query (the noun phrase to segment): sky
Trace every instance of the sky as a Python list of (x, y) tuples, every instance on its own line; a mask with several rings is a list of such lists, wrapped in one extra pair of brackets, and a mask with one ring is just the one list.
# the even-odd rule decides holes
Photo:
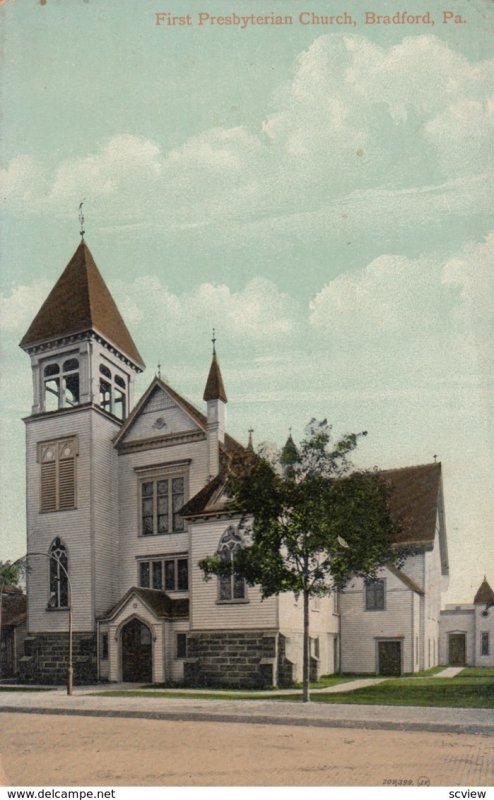
[[(489, 0), (454, 0), (454, 18), (443, 21), (448, 4), (434, 3), (429, 22), (366, 24), (363, 0), (349, 0), (345, 7), (350, 24), (302, 25), (298, 14), (312, 10), (318, 15), (344, 15), (336, 0), (307, 5), (297, 0), (170, 0), (163, 6), (156, 0), (4, 0), (0, 5), (3, 56), (1, 174), (2, 223), (0, 321), (2, 352), (0, 437), (1, 453), (0, 559), (17, 558), (25, 552), (24, 418), (31, 412), (30, 360), (17, 344), (79, 243), (78, 206), (84, 200), (86, 240), (148, 367), (137, 385), (144, 392), (158, 367), (173, 387), (200, 406), (211, 355), (211, 329), (216, 328), (218, 354), (228, 397), (229, 432), (244, 443), (252, 426), (255, 442), (284, 443), (290, 427), (298, 440), (311, 417), (329, 419), (335, 435), (368, 430), (354, 459), (356, 466), (388, 468), (433, 462), (435, 457), (442, 462), (450, 562), (450, 587), (444, 602), (470, 602), (485, 573), (494, 587), (494, 341), (492, 174), (494, 112), (492, 51), (494, 16)], [(293, 24), (222, 25), (210, 19), (233, 14), (293, 17)], [(156, 12), (191, 18), (191, 25), (156, 24)], [(375, 0), (374, 13), (393, 18), (397, 3)], [(408, 14), (425, 14), (426, 5), (411, 0)], [(199, 26), (199, 13), (210, 16)]]

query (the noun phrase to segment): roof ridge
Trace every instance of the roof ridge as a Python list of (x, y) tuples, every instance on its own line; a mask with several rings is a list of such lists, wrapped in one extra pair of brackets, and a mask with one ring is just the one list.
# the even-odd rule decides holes
[(384, 469), (377, 470), (381, 473), (388, 472), (409, 471), (413, 469), (419, 469), (439, 467), (442, 466), (442, 462), (428, 462), (427, 463), (410, 466), (396, 467), (391, 467)]

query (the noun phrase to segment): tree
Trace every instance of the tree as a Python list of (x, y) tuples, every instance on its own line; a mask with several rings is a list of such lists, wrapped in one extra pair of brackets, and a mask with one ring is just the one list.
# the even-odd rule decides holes
[(0, 636), (1, 638), (2, 626), (2, 616), (3, 596), (4, 590), (6, 586), (17, 586), (18, 583), (25, 570), (25, 563), (20, 559), (12, 563), (11, 561), (0, 562)]
[(350, 456), (365, 433), (349, 434), (334, 443), (328, 422), (312, 419), (298, 448), (290, 435), (285, 447), (274, 460), (249, 452), (231, 460), (226, 484), (231, 497), (231, 509), (240, 515), (239, 529), (244, 532), (244, 544), (235, 554), (234, 560), (226, 562), (217, 554), (204, 559), (199, 564), (206, 577), (225, 574), (232, 570), (246, 580), (249, 585), (260, 585), (263, 598), (291, 591), (303, 597), (303, 701), (309, 701), (310, 652), (309, 606), (311, 597), (324, 595), (344, 587), (351, 576), (361, 576), (368, 580), (375, 579), (378, 568), (386, 563), (402, 563), (408, 552), (394, 547), (400, 524), (390, 516), (388, 502), (389, 488), (376, 471), (352, 471)]
[(24, 571), (24, 566), (23, 561), (19, 560), (13, 563), (9, 561), (4, 562), (0, 562), (0, 588), (3, 592), (4, 587), (9, 585), (16, 587)]

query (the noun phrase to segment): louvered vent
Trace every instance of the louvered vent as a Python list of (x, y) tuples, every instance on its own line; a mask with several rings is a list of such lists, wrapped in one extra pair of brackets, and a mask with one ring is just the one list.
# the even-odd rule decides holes
[(41, 497), (40, 508), (41, 512), (50, 512), (68, 510), (75, 508), (76, 498), (76, 464), (77, 442), (76, 438), (48, 443), (40, 444), (39, 456), (41, 461), (41, 488), (40, 493)]
[(68, 459), (60, 460), (59, 465), (59, 502), (58, 504), (59, 510), (65, 510), (74, 508), (75, 502), (74, 457)]
[(41, 511), (46, 512), (57, 511), (56, 482), (56, 462), (52, 462), (50, 463), (41, 464)]

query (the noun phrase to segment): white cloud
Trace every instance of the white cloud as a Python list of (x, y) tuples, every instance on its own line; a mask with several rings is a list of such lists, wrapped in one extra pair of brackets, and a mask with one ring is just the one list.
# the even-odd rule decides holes
[[(136, 339), (141, 329), (143, 336), (152, 336), (152, 347), (161, 341), (165, 347), (169, 348), (179, 341), (181, 347), (197, 349), (215, 326), (219, 336), (238, 346), (248, 346), (251, 341), (268, 346), (277, 340), (292, 336), (299, 323), (300, 311), (298, 303), (288, 295), (279, 291), (274, 283), (261, 277), (252, 278), (240, 291), (233, 291), (227, 286), (204, 283), (183, 294), (174, 294), (156, 276), (141, 276), (131, 284), (121, 281), (112, 282), (111, 287), (123, 314), (131, 328), (136, 328)], [(149, 322), (150, 318), (154, 322), (150, 330)]]
[(395, 377), (403, 374), (405, 364), (410, 382), (420, 374), (435, 382), (444, 379), (451, 382), (466, 380), (482, 387), (492, 387), (494, 340), (494, 296), (492, 274), (492, 261), (494, 253), (494, 233), (483, 242), (468, 244), (458, 256), (451, 258), (424, 258), (412, 259), (397, 255), (382, 255), (363, 268), (340, 274), (317, 293), (310, 303), (309, 322), (318, 338), (334, 348), (344, 343), (346, 355), (362, 364), (369, 364), (381, 374), (383, 369)]
[(50, 200), (64, 201), (68, 198), (80, 198), (89, 191), (96, 197), (100, 195), (113, 195), (122, 189), (135, 190), (139, 184), (148, 182), (160, 175), (161, 167), (160, 150), (158, 145), (144, 138), (130, 135), (117, 135), (106, 141), (97, 152), (87, 157), (63, 162), (56, 171), (50, 194)]
[(42, 188), (42, 180), (39, 167), (31, 156), (25, 155), (19, 155), (11, 160), (7, 168), (0, 170), (0, 194), (3, 201), (8, 201), (13, 204), (22, 202), (30, 205)]
[(337, 337), (379, 337), (405, 330), (409, 333), (430, 334), (431, 328), (436, 329), (441, 325), (441, 317), (438, 311), (446, 298), (438, 265), (425, 259), (411, 260), (403, 256), (385, 255), (377, 258), (364, 268), (353, 272), (341, 274), (323, 288), (311, 302), (310, 322), (316, 329), (329, 331)]
[[(356, 186), (362, 193), (385, 189), (391, 194), (418, 187), (435, 185), (439, 193), (453, 181), (476, 172), (486, 174), (491, 148), (493, 125), (489, 92), (494, 61), (472, 63), (434, 36), (412, 36), (389, 48), (379, 46), (363, 37), (334, 34), (319, 37), (298, 56), (292, 80), (279, 90), (261, 129), (239, 127), (208, 129), (168, 151), (161, 143), (129, 134), (115, 136), (85, 157), (62, 162), (51, 177), (49, 192), (36, 195), (49, 213), (65, 213), (69, 203), (78, 203), (82, 197), (89, 197), (95, 217), (103, 224), (114, 223), (116, 215), (121, 224), (155, 223), (165, 228), (244, 226), (261, 215), (274, 220), (288, 216), (295, 210), (313, 215), (317, 210), (354, 194)], [(11, 164), (8, 181), (27, 202), (36, 204), (28, 180), (35, 167), (31, 161), (19, 159)], [(466, 192), (455, 204), (476, 209), (477, 196)], [(374, 208), (368, 208), (368, 216), (383, 225)], [(395, 213), (406, 218), (409, 208), (399, 207)], [(431, 196), (422, 198), (427, 205)]]
[(0, 330), (14, 332), (18, 334), (23, 334), (31, 322), (43, 303), (52, 287), (48, 281), (40, 281), (28, 286), (20, 286), (13, 288), (9, 295), (0, 294)]

